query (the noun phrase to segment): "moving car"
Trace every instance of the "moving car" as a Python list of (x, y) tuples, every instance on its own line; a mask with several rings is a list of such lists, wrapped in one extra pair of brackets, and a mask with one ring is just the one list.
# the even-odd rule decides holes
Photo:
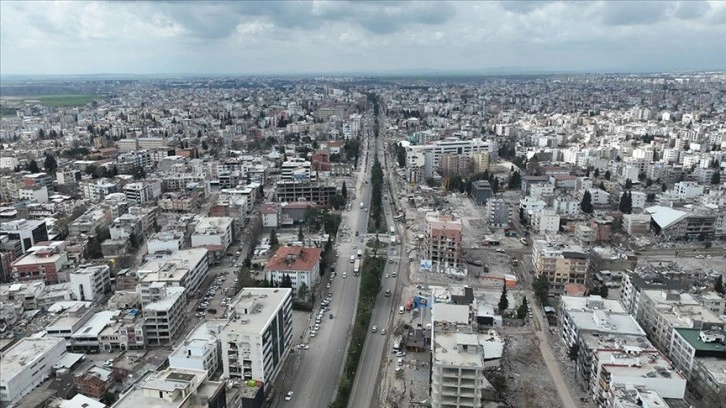
[(390, 290), (386, 290), (385, 292), (385, 296), (388, 297), (390, 297), (391, 293), (391, 291)]
[(372, 329), (372, 333), (376, 333), (377, 331), (377, 326), (373, 326)]
[(286, 395), (285, 397), (285, 401), (291, 401), (291, 400), (293, 396), (293, 391), (289, 391)]

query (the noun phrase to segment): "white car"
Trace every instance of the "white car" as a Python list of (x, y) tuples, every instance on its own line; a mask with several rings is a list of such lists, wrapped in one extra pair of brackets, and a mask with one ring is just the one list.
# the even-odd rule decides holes
[(285, 397), (285, 401), (291, 401), (293, 396), (293, 391), (289, 391), (286, 395)]

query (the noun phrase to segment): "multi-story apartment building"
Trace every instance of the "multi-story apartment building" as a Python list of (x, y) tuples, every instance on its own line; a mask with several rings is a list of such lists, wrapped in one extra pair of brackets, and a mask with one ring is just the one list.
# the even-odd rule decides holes
[(337, 193), (337, 186), (334, 184), (325, 184), (316, 182), (294, 181), (284, 180), (276, 183), (275, 198), (276, 202), (297, 202), (303, 199), (307, 202), (322, 206), (328, 206), (332, 197)]
[(273, 384), (288, 355), (292, 340), (292, 290), (287, 288), (244, 288), (232, 301), (229, 308), (230, 322), (221, 330), (220, 339), (222, 347), (222, 357), (223, 377), (232, 379), (261, 381), (265, 384)]
[[(130, 350), (141, 350), (145, 348), (144, 318), (138, 309), (133, 309), (123, 313), (117, 314), (111, 323), (104, 328), (98, 335), (99, 348), (104, 352), (108, 352)], [(132, 293), (128, 293), (129, 296), (136, 295)]]
[(20, 219), (11, 221), (0, 223), (0, 236), (6, 236), (11, 240), (17, 240), (21, 242), (22, 254), (26, 252), (37, 243), (47, 241), (49, 237), (48, 236), (47, 225), (45, 220), (33, 220)]
[(668, 347), (670, 356), (675, 366), (684, 373), (687, 378), (693, 380), (694, 367), (701, 358), (714, 358), (726, 360), (726, 331), (722, 328), (710, 330), (695, 328), (674, 328)]
[(147, 241), (147, 254), (154, 254), (162, 252), (171, 253), (178, 251), (184, 246), (184, 235), (182, 232), (174, 231), (164, 231), (162, 232), (156, 233), (149, 237)]
[(96, 181), (81, 182), (81, 188), (84, 198), (94, 202), (98, 202), (108, 195), (114, 193), (119, 192), (120, 188), (117, 182), (106, 180), (94, 180)]
[(592, 394), (593, 401), (600, 407), (610, 407), (612, 402), (610, 391), (616, 384), (626, 384), (636, 386), (646, 386), (665, 398), (683, 399), (686, 391), (686, 378), (673, 369), (671, 363), (662, 353), (652, 350), (644, 351), (636, 349), (628, 349), (623, 351), (619, 350), (605, 350), (597, 352), (593, 361), (593, 375), (595, 379), (593, 383)]
[(280, 171), (282, 180), (299, 181), (314, 181), (315, 177), (315, 172), (311, 172), (311, 162), (308, 161), (302, 158), (293, 158), (282, 163)]
[(74, 271), (69, 274), (71, 289), (75, 298), (80, 301), (98, 301), (104, 298), (105, 294), (111, 291), (110, 269), (108, 265), (85, 266)]
[(508, 227), (512, 219), (513, 213), (513, 208), (506, 200), (499, 198), (492, 198), (487, 201), (487, 215), (489, 226), (493, 228), (504, 228)]
[(687, 200), (698, 196), (702, 194), (704, 190), (704, 186), (699, 184), (695, 182), (686, 181), (682, 181), (674, 184), (673, 191), (677, 198), (683, 200)]
[(667, 355), (671, 355), (670, 347), (674, 329), (679, 328), (688, 328), (702, 330), (718, 330), (724, 327), (726, 323), (698, 302), (692, 295), (678, 291), (658, 290), (642, 290), (637, 319), (658, 349), (664, 351)]
[(318, 281), (320, 276), (320, 259), (322, 252), (321, 248), (297, 246), (290, 246), (288, 247), (280, 247), (267, 263), (264, 269), (265, 277), (268, 281), (277, 283), (281, 282), (284, 276), (288, 276), (291, 280), (292, 284), (292, 289), (296, 292), (304, 283), (308, 288), (312, 288)]
[(168, 368), (162, 371), (150, 371), (127, 392), (120, 395), (119, 399), (112, 407), (117, 408), (137, 408), (141, 407), (178, 408), (192, 407), (197, 408), (223, 408), (227, 406), (225, 386), (225, 381), (210, 381), (207, 372), (203, 370), (198, 370), (174, 368)]
[(94, 366), (81, 375), (79, 375), (74, 378), (74, 384), (78, 392), (89, 397), (99, 399), (109, 390), (114, 383), (113, 375), (113, 370), (105, 367)]
[(46, 187), (49, 192), (54, 191), (53, 177), (49, 174), (43, 173), (36, 173), (34, 174), (28, 174), (23, 176), (21, 183), (23, 187)]
[(471, 174), (473, 166), (473, 161), (471, 157), (457, 154), (447, 154), (442, 156), (439, 165), (439, 170), (444, 177), (463, 176), (467, 176)]
[(545, 210), (531, 213), (531, 221), (533, 230), (538, 233), (541, 234), (553, 233), (554, 234), (558, 233), (560, 228), (560, 215), (552, 211)]
[(181, 287), (168, 287), (160, 283), (156, 285), (152, 285), (149, 289), (158, 300), (155, 300), (142, 306), (142, 310), (144, 318), (144, 329), (146, 340), (148, 345), (170, 345), (175, 340), (184, 324), (185, 314), (184, 307), (186, 303), (185, 288)]
[(532, 250), (536, 275), (546, 275), (550, 283), (551, 290), (563, 290), (565, 283), (575, 283), (584, 284), (589, 266), (589, 258), (582, 248), (573, 243), (562, 240), (553, 240), (549, 241), (541, 240), (534, 240)]
[(471, 195), (475, 203), (479, 205), (485, 204), (489, 199), (490, 197), (494, 196), (494, 193), (489, 182), (485, 180), (480, 180), (472, 182), (472, 190)]
[(422, 152), (432, 152), (433, 166), (436, 167), (440, 165), (441, 158), (446, 155), (455, 155), (470, 156), (475, 153), (484, 151), (489, 153), (489, 159), (494, 160), (498, 152), (497, 143), (489, 140), (485, 141), (479, 138), (464, 140), (456, 138), (448, 138), (445, 140), (437, 140), (430, 144), (410, 146), (409, 149)]
[(642, 310), (640, 309), (641, 295), (644, 290), (658, 290), (677, 291), (681, 289), (681, 284), (677, 282), (659, 274), (655, 274), (647, 275), (633, 272), (623, 273), (621, 296), (621, 303), (627, 312), (634, 316), (637, 321), (641, 319)]
[(204, 248), (194, 248), (185, 250), (180, 250), (173, 253), (167, 258), (149, 261), (140, 267), (137, 272), (139, 293), (142, 306), (159, 299), (152, 288), (158, 288), (166, 286), (173, 287), (179, 287), (186, 291), (186, 297), (191, 297), (198, 291), (204, 279), (207, 275), (209, 267), (208, 260), (208, 250)]
[(229, 247), (234, 239), (233, 218), (229, 217), (202, 217), (199, 221), (195, 228), (195, 230), (191, 237), (191, 243), (192, 247), (205, 247), (210, 250), (225, 252)]
[(474, 329), (469, 304), (434, 303), (431, 340), (432, 354), (431, 383), (431, 406), (435, 408), (483, 407), (482, 402), (492, 388), (484, 373), (498, 366), (503, 353), (504, 343), (496, 331), (491, 330), (484, 332)]
[(429, 259), (440, 268), (451, 267), (458, 267), (461, 254), (462, 224), (461, 220), (455, 219), (453, 215), (440, 215), (437, 213), (428, 213), (426, 216), (426, 223), (427, 231), (424, 237), (424, 252)]
[(169, 367), (176, 368), (202, 370), (206, 370), (209, 376), (213, 375), (221, 365), (221, 345), (217, 336), (217, 331), (211, 326), (215, 323), (203, 321), (194, 328), (187, 336), (172, 352), (168, 357)]
[(69, 262), (67, 253), (62, 245), (58, 246), (50, 246), (36, 247), (12, 263), (12, 272), (20, 281), (39, 280), (43, 280), (49, 283), (59, 283), (59, 274), (66, 266)]
[(15, 402), (38, 386), (52, 374), (53, 367), (65, 352), (65, 345), (63, 339), (47, 337), (43, 338), (27, 337), (20, 340), (3, 353), (0, 368), (0, 401), (5, 405)]

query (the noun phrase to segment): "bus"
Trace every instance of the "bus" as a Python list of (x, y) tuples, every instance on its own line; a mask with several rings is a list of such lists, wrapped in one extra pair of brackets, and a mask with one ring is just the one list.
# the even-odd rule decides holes
[(394, 226), (391, 226), (389, 227), (390, 235), (394, 236), (392, 235), (395, 235), (395, 230)]
[(357, 276), (359, 272), (360, 268), (360, 260), (355, 260), (354, 266), (353, 269), (354, 275)]

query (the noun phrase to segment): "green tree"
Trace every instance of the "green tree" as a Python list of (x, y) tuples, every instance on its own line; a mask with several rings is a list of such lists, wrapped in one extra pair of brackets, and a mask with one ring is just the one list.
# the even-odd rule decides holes
[(717, 185), (721, 183), (720, 171), (716, 170), (713, 174), (710, 181), (711, 185)]
[(32, 173), (39, 173), (40, 171), (39, 167), (37, 163), (37, 162), (33, 159), (32, 158), (28, 164), (27, 163), (26, 170)]
[(611, 177), (611, 174), (609, 170), (607, 170), (604, 175), (605, 180), (609, 181)]
[(604, 284), (600, 286), (598, 293), (602, 298), (607, 298), (609, 294), (609, 288)]
[(594, 171), (593, 175), (596, 179), (599, 178), (600, 174), (600, 171), (597, 167)]
[(646, 181), (646, 187), (651, 187), (653, 183), (653, 180), (651, 178), (647, 178)]
[(344, 207), (346, 203), (346, 199), (342, 195), (338, 194), (336, 194), (332, 197), (331, 198), (331, 202), (330, 200), (331, 205), (334, 209), (338, 209)]
[(341, 189), (341, 194), (347, 201), (348, 195), (347, 187), (345, 182), (344, 180)]
[(579, 351), (580, 347), (578, 343), (575, 343), (569, 348), (568, 353), (568, 358), (572, 361), (578, 360), (577, 359), (579, 354)]
[(279, 246), (279, 242), (276, 231), (275, 229), (272, 229), (270, 233), (270, 246), (274, 248), (278, 247)]
[(661, 191), (664, 192), (668, 191), (667, 190), (667, 185), (664, 183), (662, 183), (661, 187)]
[(519, 319), (523, 319), (527, 314), (529, 310), (527, 298), (525, 297), (524, 297), (521, 304), (520, 305), (517, 309), (517, 318)]
[(502, 291), (498, 305), (498, 310), (499, 308), (500, 313), (502, 313), (507, 309), (509, 305), (507, 295), (507, 289), (506, 282), (503, 286)]
[(606, 191), (606, 187), (604, 183), (604, 182), (601, 181), (598, 187), (601, 190)]
[(627, 178), (625, 182), (625, 188), (626, 190), (630, 190), (632, 187), (632, 180), (629, 178)]
[(310, 293), (309, 288), (305, 282), (302, 282), (299, 287), (297, 293), (297, 297), (305, 301)]
[(586, 190), (581, 201), (580, 206), (582, 211), (587, 214), (591, 214), (594, 210), (592, 203), (591, 195), (589, 191), (590, 190)]
[(718, 293), (722, 294), (722, 295), (726, 294), (726, 291), (724, 287), (723, 277), (724, 276), (720, 275), (715, 279), (714, 284), (714, 290)]
[(303, 241), (304, 239), (304, 235), (302, 226), (300, 226), (298, 232), (298, 241)]
[(546, 275), (540, 275), (534, 280), (532, 285), (535, 293), (535, 296), (539, 302), (543, 305), (547, 305), (548, 303), (549, 287), (549, 283), (548, 279)]
[(510, 176), (508, 182), (508, 189), (511, 190), (517, 189), (521, 188), (521, 176), (519, 172), (518, 171), (514, 171)]
[(628, 196), (626, 200), (625, 207), (625, 214), (632, 214), (633, 205), (632, 196), (632, 192), (628, 191)]
[(45, 156), (44, 163), (44, 167), (47, 172), (53, 174), (56, 172), (57, 166), (57, 162), (55, 157), (51, 154), (46, 154)]

